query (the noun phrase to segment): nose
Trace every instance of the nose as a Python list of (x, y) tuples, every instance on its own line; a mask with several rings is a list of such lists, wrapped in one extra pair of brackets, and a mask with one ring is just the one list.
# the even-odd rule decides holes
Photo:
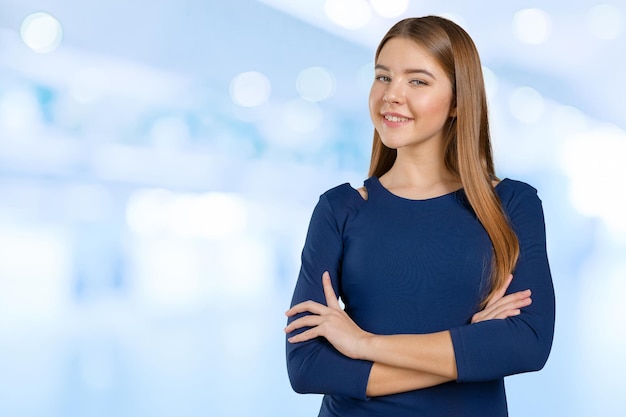
[(388, 84), (383, 97), (383, 101), (389, 104), (393, 103), (396, 104), (401, 102), (404, 98), (404, 90), (400, 84), (394, 80)]

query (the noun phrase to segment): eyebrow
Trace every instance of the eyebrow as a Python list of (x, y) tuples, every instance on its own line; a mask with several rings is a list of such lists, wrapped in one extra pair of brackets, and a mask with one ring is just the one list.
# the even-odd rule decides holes
[[(432, 73), (425, 69), (407, 69), (403, 72), (406, 74), (424, 74), (436, 80), (436, 78)], [(390, 69), (389, 68), (385, 66), (380, 64), (376, 64), (374, 69), (380, 69), (386, 71), (390, 71)]]

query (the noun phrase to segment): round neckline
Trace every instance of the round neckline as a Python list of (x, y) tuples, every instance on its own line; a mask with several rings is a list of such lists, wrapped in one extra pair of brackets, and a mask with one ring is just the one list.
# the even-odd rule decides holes
[[(372, 176), (366, 181), (373, 184), (382, 191), (386, 195), (399, 200), (404, 201), (410, 202), (421, 203), (434, 202), (440, 200), (444, 200), (451, 197), (455, 197), (458, 193), (463, 192), (463, 188), (458, 189), (438, 196), (422, 199), (414, 199), (403, 197), (392, 192), (385, 187), (380, 181), (378, 177)], [(493, 189), (497, 189), (501, 184), (507, 180), (507, 178), (503, 178)]]

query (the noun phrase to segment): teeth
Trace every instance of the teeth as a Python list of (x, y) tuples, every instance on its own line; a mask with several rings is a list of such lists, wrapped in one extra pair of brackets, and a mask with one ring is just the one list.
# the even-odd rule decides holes
[(405, 122), (409, 120), (408, 118), (398, 117), (390, 115), (385, 115), (384, 118), (392, 122)]

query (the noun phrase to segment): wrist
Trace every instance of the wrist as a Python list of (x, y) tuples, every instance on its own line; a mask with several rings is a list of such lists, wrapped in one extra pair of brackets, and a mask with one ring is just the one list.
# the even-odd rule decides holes
[(372, 333), (365, 332), (364, 336), (360, 339), (356, 351), (355, 359), (366, 360), (372, 360), (373, 345), (375, 344), (375, 341), (378, 336)]

